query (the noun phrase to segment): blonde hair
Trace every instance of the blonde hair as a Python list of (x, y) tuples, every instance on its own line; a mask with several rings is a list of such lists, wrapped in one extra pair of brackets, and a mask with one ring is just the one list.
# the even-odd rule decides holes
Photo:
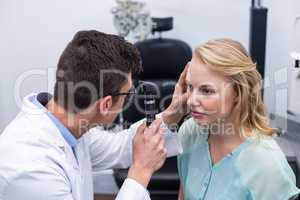
[(245, 129), (256, 130), (258, 133), (269, 136), (273, 134), (276, 130), (276, 129), (270, 127), (267, 120), (265, 107), (263, 103), (261, 94), (262, 84), (262, 79), (256, 68), (256, 65), (240, 42), (229, 39), (214, 39), (216, 40), (211, 40), (195, 49), (195, 54), (201, 61), (209, 66), (212, 70), (217, 71), (227, 77), (233, 82), (237, 97), (237, 101), (236, 108), (238, 112), (236, 121), (240, 126), (240, 133), (245, 137)]

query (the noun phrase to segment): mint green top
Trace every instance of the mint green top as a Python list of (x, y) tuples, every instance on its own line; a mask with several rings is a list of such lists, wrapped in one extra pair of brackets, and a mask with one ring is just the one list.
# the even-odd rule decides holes
[(210, 157), (209, 148), (207, 140), (208, 136), (208, 131), (199, 125), (191, 118), (184, 123), (179, 131), (179, 138), (183, 152), (178, 157), (178, 167), (180, 179), (183, 186), (185, 200), (278, 200), (287, 200), (300, 193), (300, 191), (295, 184), (295, 176), (279, 146), (273, 138), (266, 136), (264, 137), (247, 139), (230, 153), (217, 163), (213, 165)]

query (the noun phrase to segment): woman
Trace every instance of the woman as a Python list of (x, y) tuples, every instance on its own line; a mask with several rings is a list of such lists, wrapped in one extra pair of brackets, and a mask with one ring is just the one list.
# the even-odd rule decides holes
[(269, 126), (266, 119), (264, 106), (261, 96), (261, 77), (258, 72), (255, 65), (242, 45), (235, 41), (228, 39), (218, 39), (209, 41), (195, 50), (187, 72), (186, 79), (188, 95), (188, 104), (192, 117), (183, 124), (179, 131), (179, 136), (183, 151), (178, 157), (178, 169), (181, 182), (180, 199), (191, 200), (205, 199), (210, 200), (251, 200), (284, 200), (293, 199), (300, 191), (295, 185), (295, 177), (279, 147), (272, 137), (275, 130)]

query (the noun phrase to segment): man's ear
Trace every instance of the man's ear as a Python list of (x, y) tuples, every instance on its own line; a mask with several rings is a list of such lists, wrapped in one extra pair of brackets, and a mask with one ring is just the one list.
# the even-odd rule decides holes
[(98, 106), (99, 110), (102, 115), (106, 115), (110, 112), (112, 105), (113, 101), (112, 103), (112, 96), (106, 96), (102, 98), (99, 101)]

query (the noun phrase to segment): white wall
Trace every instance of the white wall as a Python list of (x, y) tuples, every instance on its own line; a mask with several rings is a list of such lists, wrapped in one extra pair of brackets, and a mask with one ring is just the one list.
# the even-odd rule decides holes
[[(63, 1), (57, 0), (46, 1), (32, 0), (21, 1), (15, 0), (0, 0), (0, 73), (2, 77), (0, 80), (0, 130), (15, 116), (19, 109), (13, 94), (15, 82), (24, 72), (35, 69), (39, 69), (47, 71), (47, 68), (56, 66), (60, 54), (75, 32), (81, 29), (96, 29), (109, 32), (113, 32), (114, 28), (111, 22), (110, 8), (113, 3), (112, 1), (98, 1), (94, 0), (80, 1), (75, 1), (67, 0)], [(47, 80), (45, 76), (37, 75), (30, 77), (23, 82), (21, 89), (21, 97), (30, 92), (47, 90)], [(54, 87), (50, 84), (49, 88)]]
[[(293, 61), (290, 57), (289, 53), (295, 49), (295, 43), (299, 43), (300, 39), (300, 35), (295, 36), (294, 25), (295, 17), (300, 15), (300, 2), (297, 0), (265, 0), (263, 4), (269, 8), (267, 41), (266, 64), (266, 73), (265, 77), (266, 83), (265, 97), (264, 99), (267, 105), (268, 110), (280, 115), (285, 116), (286, 114), (286, 110), (291, 107), (288, 103), (288, 96), (290, 96), (289, 80), (295, 75), (290, 73), (294, 65)], [(300, 100), (300, 93), (294, 90), (298, 94), (293, 96), (291, 103), (293, 103)]]
[[(52, 67), (49, 74), (51, 78), (47, 78), (47, 74), (31, 76), (24, 80), (21, 86), (20, 94), (22, 97), (28, 93), (48, 90), (52, 91), (53, 83), (51, 76), (60, 54), (67, 43), (72, 37), (76, 31), (83, 29), (96, 29), (102, 31), (115, 33), (110, 12), (111, 7), (116, 3), (112, 0), (88, 0), (84, 1), (58, 0), (29, 0), (25, 1), (11, 0), (0, 0), (0, 72), (1, 76), (0, 81), (0, 131), (15, 116), (19, 108), (14, 96), (14, 88), (16, 80), (25, 72), (35, 69), (42, 70), (43, 73), (48, 73), (47, 68)], [(147, 0), (147, 6), (154, 16), (174, 16), (175, 29), (164, 36), (178, 38), (186, 41), (193, 47), (211, 38), (224, 37), (230, 37), (240, 41), (248, 48), (249, 26), (249, 12), (250, 0), (163, 0)], [(271, 74), (273, 70), (282, 67), (286, 67), (289, 62), (288, 54), (291, 44), (290, 34), (292, 20), (296, 5), (300, 6), (297, 0), (265, 0), (264, 4), (269, 7), (269, 22), (267, 54), (267, 73)], [(274, 88), (270, 87), (267, 92), (266, 101), (270, 109), (274, 109)], [(283, 99), (282, 104), (287, 104)]]

